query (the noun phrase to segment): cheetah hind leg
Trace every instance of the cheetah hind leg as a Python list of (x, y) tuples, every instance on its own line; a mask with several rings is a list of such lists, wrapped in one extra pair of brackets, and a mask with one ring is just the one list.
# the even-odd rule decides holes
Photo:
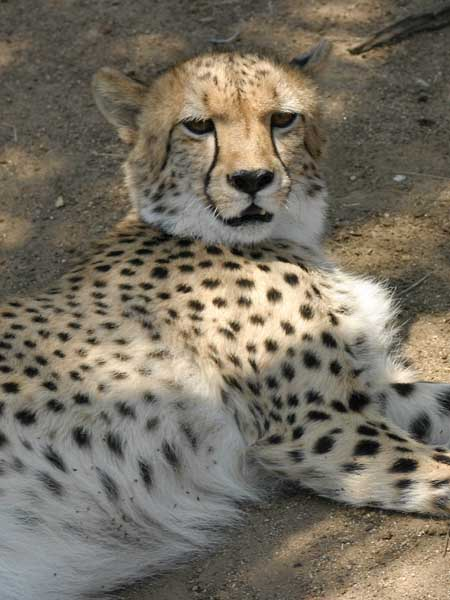
[(302, 436), (296, 431), (294, 440), (289, 432), (282, 438), (278, 435), (274, 444), (274, 435), (261, 439), (250, 450), (256, 461), (271, 473), (296, 482), (324, 496), (356, 506), (369, 506), (392, 510), (446, 516), (450, 516), (450, 452), (443, 447), (436, 447), (420, 442), (392, 422), (373, 412), (368, 416), (361, 413), (348, 411), (329, 421), (313, 422), (307, 421), (301, 426)]
[(386, 393), (381, 394), (381, 405), (385, 417), (407, 432), (417, 440), (432, 445), (450, 448), (450, 384), (420, 382), (418, 383), (394, 383)]

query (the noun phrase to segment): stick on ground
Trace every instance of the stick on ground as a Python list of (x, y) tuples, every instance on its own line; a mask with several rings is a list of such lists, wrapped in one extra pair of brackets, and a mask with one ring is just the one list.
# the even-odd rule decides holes
[(380, 46), (397, 43), (406, 38), (419, 32), (440, 29), (450, 25), (450, 4), (441, 9), (405, 18), (379, 31), (359, 45), (348, 50), (351, 54), (358, 55)]

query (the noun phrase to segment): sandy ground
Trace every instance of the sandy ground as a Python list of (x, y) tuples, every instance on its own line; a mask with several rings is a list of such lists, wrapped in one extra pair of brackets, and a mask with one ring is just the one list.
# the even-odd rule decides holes
[[(324, 36), (335, 42), (335, 52), (322, 82), (330, 139), (326, 170), (331, 190), (330, 251), (349, 270), (366, 273), (388, 281), (401, 302), (400, 316), (408, 354), (427, 379), (450, 380), (450, 162), (449, 153), (450, 29), (422, 34), (393, 47), (371, 51), (365, 56), (351, 56), (346, 50), (380, 27), (401, 17), (445, 3), (439, 0), (255, 0), (251, 2), (198, 0), (0, 0), (0, 294), (4, 296), (42, 287), (62, 273), (97, 238), (128, 211), (120, 166), (125, 150), (94, 108), (88, 80), (99, 66), (110, 65), (145, 78), (186, 55), (209, 48), (208, 40), (241, 32), (233, 48), (270, 47), (288, 58)], [(447, 523), (430, 519), (345, 508), (291, 488), (265, 506), (248, 509), (242, 529), (230, 532), (228, 544), (182, 570), (120, 595), (128, 600), (305, 600), (342, 598), (346, 600), (442, 600), (450, 598), (450, 552), (445, 555)], [(392, 179), (398, 174), (406, 176), (400, 183)]]

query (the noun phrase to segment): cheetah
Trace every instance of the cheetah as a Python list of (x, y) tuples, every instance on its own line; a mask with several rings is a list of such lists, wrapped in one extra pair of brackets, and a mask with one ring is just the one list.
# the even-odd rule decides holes
[(64, 275), (57, 285), (28, 299), (12, 299), (0, 308), (0, 583), (2, 600), (80, 600), (85, 597), (109, 597), (113, 590), (169, 567), (220, 541), (223, 527), (239, 519), (241, 502), (257, 502), (278, 479), (296, 482), (322, 495), (352, 505), (442, 515), (450, 510), (450, 385), (419, 382), (403, 363), (396, 340), (395, 309), (389, 291), (372, 281), (344, 273), (326, 257), (323, 248), (327, 191), (319, 167), (325, 141), (314, 75), (327, 58), (327, 45), (322, 43), (289, 64), (262, 54), (212, 53), (194, 57), (160, 74), (149, 86), (110, 69), (100, 69), (93, 81), (94, 98), (101, 112), (131, 148), (124, 170), (133, 208), (130, 216), (92, 250), (88, 258)]

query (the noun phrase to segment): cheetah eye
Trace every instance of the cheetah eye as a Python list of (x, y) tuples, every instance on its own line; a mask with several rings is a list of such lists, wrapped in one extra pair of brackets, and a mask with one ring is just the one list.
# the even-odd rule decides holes
[(298, 113), (284, 112), (277, 112), (272, 114), (271, 119), (271, 127), (281, 129), (287, 129), (293, 125), (297, 121), (299, 116)]
[(214, 131), (214, 124), (212, 119), (187, 119), (182, 122), (183, 125), (188, 131), (196, 136), (203, 136), (208, 134)]

